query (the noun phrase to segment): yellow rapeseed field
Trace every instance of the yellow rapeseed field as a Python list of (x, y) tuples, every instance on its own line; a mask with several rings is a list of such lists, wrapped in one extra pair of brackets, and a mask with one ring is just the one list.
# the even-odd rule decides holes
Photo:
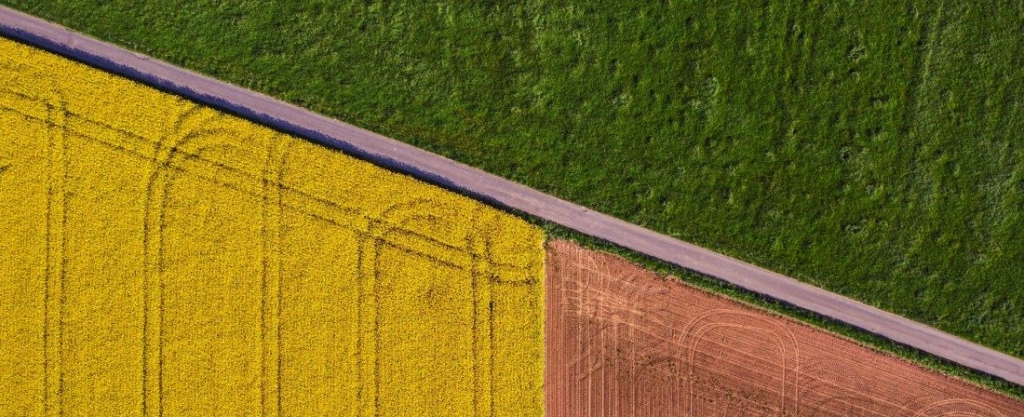
[(0, 37), (0, 416), (518, 416), (543, 414), (543, 233), (524, 221), (461, 196), (242, 119)]

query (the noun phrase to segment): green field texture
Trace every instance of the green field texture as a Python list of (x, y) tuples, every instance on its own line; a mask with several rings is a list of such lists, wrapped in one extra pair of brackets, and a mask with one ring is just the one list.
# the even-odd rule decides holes
[(468, 2), (443, 6), (421, 2), (150, 1), (138, 6), (133, 2), (0, 0), (5, 4), (99, 38), (255, 90), (461, 161), (588, 207), (771, 269), (1024, 358), (1024, 65), (1024, 4), (992, 1), (964, 2), (687, 1), (633, 2)]

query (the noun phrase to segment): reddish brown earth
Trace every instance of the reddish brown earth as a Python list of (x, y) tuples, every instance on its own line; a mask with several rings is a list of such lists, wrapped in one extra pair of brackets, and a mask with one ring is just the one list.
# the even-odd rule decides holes
[(550, 417), (589, 416), (709, 416), (920, 417), (1024, 417), (1024, 403), (859, 345), (851, 341), (774, 314), (694, 288), (675, 279), (665, 278), (640, 268), (619, 257), (585, 249), (566, 241), (549, 242), (546, 293), (547, 316), (546, 414)]

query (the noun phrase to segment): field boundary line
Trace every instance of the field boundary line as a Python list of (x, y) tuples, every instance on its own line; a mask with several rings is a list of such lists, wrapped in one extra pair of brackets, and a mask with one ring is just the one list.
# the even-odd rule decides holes
[(354, 156), (496, 206), (528, 214), (695, 272), (721, 280), (744, 289), (824, 316), (1024, 387), (1024, 360), (973, 343), (925, 325), (798, 281), (794, 279), (583, 207), (415, 147), (237, 86), (231, 85), (95, 39), (21, 12), (0, 6), (0, 35), (52, 52), (103, 70), (195, 101), (344, 152)]

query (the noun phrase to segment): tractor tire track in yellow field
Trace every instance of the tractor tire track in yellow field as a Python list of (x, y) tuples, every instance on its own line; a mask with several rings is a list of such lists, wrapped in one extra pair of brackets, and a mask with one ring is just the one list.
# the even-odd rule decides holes
[(11, 323), (0, 356), (0, 373), (22, 375), (40, 382), (0, 391), (0, 414), (35, 415), (352, 415), (538, 415), (542, 414), (543, 332), (543, 233), (533, 225), (470, 199), (313, 144), (16, 42), (0, 38), (0, 138), (0, 159), (6, 168), (0, 191), (24, 202), (20, 207), (0, 202), (0, 227), (11, 232), (0, 236), (2, 286), (20, 289), (0, 301), (0, 318)]

